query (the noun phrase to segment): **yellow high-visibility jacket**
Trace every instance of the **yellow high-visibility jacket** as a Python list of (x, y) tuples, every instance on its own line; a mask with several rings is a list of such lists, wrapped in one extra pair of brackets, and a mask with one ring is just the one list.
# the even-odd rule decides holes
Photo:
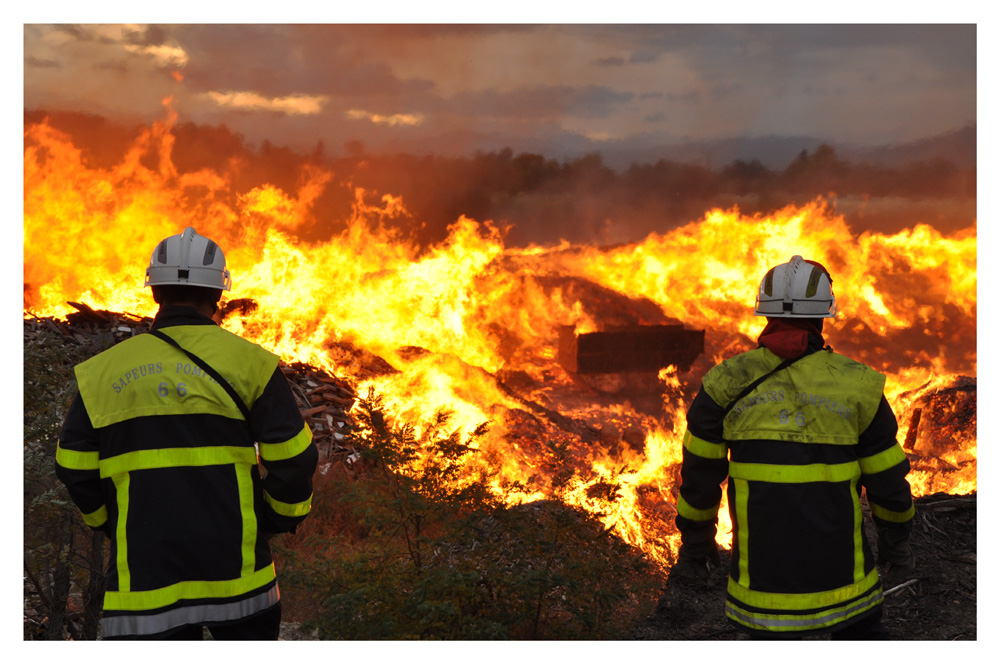
[[(78, 365), (75, 370), (79, 390), (64, 423), (56, 455), (56, 471), (90, 527), (104, 531), (112, 540), (101, 630), (108, 637), (164, 635), (185, 625), (236, 621), (269, 608), (280, 599), (267, 536), (279, 532), (292, 532), (310, 511), (317, 451), (279, 366), (279, 357), (215, 325), (211, 320), (186, 307), (161, 307), (153, 325), (209, 364), (230, 383), (250, 411), (249, 422), (223, 387), (196, 365), (185, 353), (151, 334), (135, 336)], [(257, 463), (267, 470), (263, 480)]]
[(755, 631), (801, 635), (836, 630), (870, 615), (882, 603), (882, 589), (870, 547), (864, 535), (861, 497), (863, 488), (878, 529), (908, 535), (914, 511), (908, 481), (909, 463), (896, 439), (897, 421), (883, 395), (884, 375), (827, 349), (817, 350), (768, 377), (749, 394), (733, 403), (744, 388), (777, 367), (783, 359), (762, 347), (727, 360), (708, 372), (688, 413), (676, 522), (684, 542), (703, 543), (714, 539), (723, 482), (728, 479), (727, 494), (734, 535), (725, 614), (734, 624)]

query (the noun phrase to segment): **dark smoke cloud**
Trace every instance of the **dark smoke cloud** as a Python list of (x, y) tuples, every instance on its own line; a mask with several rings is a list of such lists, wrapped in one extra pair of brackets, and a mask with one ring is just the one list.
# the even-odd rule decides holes
[(146, 26), (135, 29), (128, 29), (123, 32), (124, 39), (129, 43), (140, 46), (160, 46), (166, 44), (168, 39), (167, 31), (163, 27), (153, 25), (151, 26)]
[[(935, 223), (944, 233), (968, 227), (975, 219), (975, 168), (962, 167), (943, 159), (879, 167), (846, 159), (829, 146), (803, 152), (782, 169), (769, 169), (756, 160), (739, 160), (713, 168), (688, 162), (666, 160), (634, 164), (621, 172), (610, 168), (598, 155), (559, 160), (542, 154), (501, 148), (464, 157), (408, 153), (369, 152), (361, 141), (351, 145), (347, 155), (332, 154), (321, 142), (309, 153), (268, 142), (257, 147), (229, 128), (182, 123), (174, 128), (173, 162), (180, 173), (210, 169), (227, 176), (231, 183), (229, 203), (236, 209), (238, 197), (261, 185), (274, 185), (294, 197), (310, 168), (318, 167), (335, 174), (312, 209), (312, 219), (300, 229), (306, 239), (326, 239), (342, 231), (351, 215), (355, 187), (362, 187), (377, 197), (387, 193), (401, 197), (409, 213), (395, 220), (404, 235), (423, 245), (437, 244), (447, 236), (449, 226), (463, 215), (506, 228), (508, 245), (554, 244), (560, 241), (606, 245), (640, 241), (650, 233), (662, 233), (700, 218), (710, 209), (739, 207), (743, 214), (768, 213), (791, 204), (805, 204), (836, 190), (841, 210), (852, 227), (891, 233), (912, 226), (914, 218)], [(88, 163), (107, 169), (122, 157), (142, 127), (124, 127), (93, 115), (27, 113), (26, 125), (46, 117), (55, 126), (70, 133)]]
[[(607, 158), (631, 145), (646, 148), (697, 139), (809, 136), (819, 141), (886, 142), (932, 136), (975, 121), (976, 25), (615, 25), (315, 24), (295, 25), (198, 23), (140, 26), (90, 25), (25, 25), (25, 108), (90, 112), (147, 123), (162, 118), (162, 100), (169, 96), (183, 120), (212, 125), (225, 124), (258, 145), (266, 140), (309, 150), (321, 140), (331, 149), (353, 139), (381, 151), (400, 150), (460, 156), (507, 147), (571, 159), (597, 150)], [(281, 111), (280, 102), (296, 97), (316, 100), (312, 115)], [(258, 97), (266, 103), (236, 107), (223, 99), (232, 92)], [(375, 121), (376, 116), (420, 117), (407, 125)]]
[(57, 68), (61, 66), (57, 60), (38, 58), (33, 56), (27, 56), (25, 59), (25, 69), (36, 68)]

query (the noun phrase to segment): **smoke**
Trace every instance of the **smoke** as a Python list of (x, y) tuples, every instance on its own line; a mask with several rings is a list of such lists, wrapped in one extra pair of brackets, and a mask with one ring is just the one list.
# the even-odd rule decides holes
[[(446, 239), (449, 226), (463, 216), (501, 228), (507, 246), (554, 245), (563, 242), (605, 246), (638, 242), (652, 233), (663, 233), (702, 217), (707, 210), (738, 208), (744, 215), (767, 214), (783, 207), (825, 197), (855, 232), (894, 233), (922, 222), (948, 233), (970, 226), (976, 216), (976, 170), (958, 159), (932, 158), (926, 144), (910, 163), (849, 162), (828, 145), (802, 152), (783, 169), (771, 169), (757, 160), (737, 160), (718, 168), (663, 158), (653, 163), (635, 163), (625, 169), (613, 169), (596, 153), (568, 160), (506, 149), (460, 157), (413, 154), (369, 154), (359, 139), (332, 148), (320, 142), (308, 153), (269, 143), (253, 146), (228, 127), (181, 123), (171, 128), (174, 140), (170, 157), (179, 175), (207, 170), (224, 176), (228, 189), (218, 194), (232, 203), (255, 188), (270, 185), (292, 196), (309, 196), (310, 216), (294, 230), (305, 241), (323, 241), (344, 231), (360, 188), (375, 198), (388, 194), (401, 199), (406, 211), (390, 220), (399, 235), (424, 248)], [(43, 119), (70, 136), (90, 167), (109, 168), (119, 162), (144, 127), (120, 125), (90, 114), (25, 112), (25, 126)]]

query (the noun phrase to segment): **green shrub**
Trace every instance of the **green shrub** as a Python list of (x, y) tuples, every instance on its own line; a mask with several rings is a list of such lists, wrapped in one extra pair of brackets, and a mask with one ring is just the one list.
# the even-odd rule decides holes
[(41, 321), (26, 319), (25, 324), (23, 375), (24, 427), (23, 469), (24, 493), (23, 515), (24, 535), (24, 639), (96, 639), (104, 588), (106, 537), (87, 528), (64, 486), (55, 477), (54, 462), (59, 431), (76, 388), (72, 366), (113, 345), (111, 334), (88, 337), (80, 344), (69, 343), (66, 337)]
[(503, 505), (489, 486), (496, 476), (480, 461), (473, 465), (477, 439), (487, 431), (484, 425), (467, 436), (448, 430), (449, 414), (441, 411), (418, 438), (412, 425), (392, 426), (385, 418), (381, 400), (371, 392), (360, 404), (352, 443), (363, 451), (362, 470), (355, 478), (341, 478), (318, 485), (312, 513), (299, 535), (276, 545), (283, 586), (308, 594), (317, 611), (306, 624), (317, 629), (322, 639), (613, 639), (626, 630), (632, 619), (648, 613), (662, 582), (656, 568), (585, 512), (551, 500), (510, 507)]

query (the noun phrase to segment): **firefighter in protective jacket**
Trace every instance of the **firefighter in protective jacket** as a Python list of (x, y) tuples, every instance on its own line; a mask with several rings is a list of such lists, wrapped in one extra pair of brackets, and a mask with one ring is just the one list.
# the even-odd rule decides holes
[(707, 579), (709, 563), (720, 561), (714, 539), (724, 480), (734, 534), (725, 608), (727, 619), (757, 638), (785, 638), (830, 632), (833, 638), (888, 638), (881, 624), (882, 587), (870, 545), (864, 535), (861, 499), (863, 489), (878, 531), (878, 562), (888, 562), (890, 576), (904, 578), (913, 571), (913, 558), (908, 542), (914, 510), (908, 481), (909, 463), (896, 439), (897, 421), (883, 393), (885, 376), (824, 346), (822, 321), (837, 314), (831, 276), (822, 265), (796, 257), (769, 270), (761, 282), (754, 314), (768, 317), (757, 348), (720, 363), (705, 375), (699, 392), (688, 410), (676, 523), (682, 536), (678, 567)]
[(279, 592), (268, 540), (275, 533), (292, 532), (310, 511), (317, 452), (279, 364), (279, 357), (219, 327), (212, 319), (223, 291), (232, 283), (221, 248), (189, 227), (180, 235), (168, 237), (156, 246), (145, 278), (159, 307), (150, 334), (135, 335), (74, 368), (79, 388), (62, 429), (56, 456), (56, 472), (91, 528), (105, 532), (111, 542), (102, 620), (102, 638), (201, 638), (202, 625), (208, 627), (215, 639), (276, 639), (280, 622)]

